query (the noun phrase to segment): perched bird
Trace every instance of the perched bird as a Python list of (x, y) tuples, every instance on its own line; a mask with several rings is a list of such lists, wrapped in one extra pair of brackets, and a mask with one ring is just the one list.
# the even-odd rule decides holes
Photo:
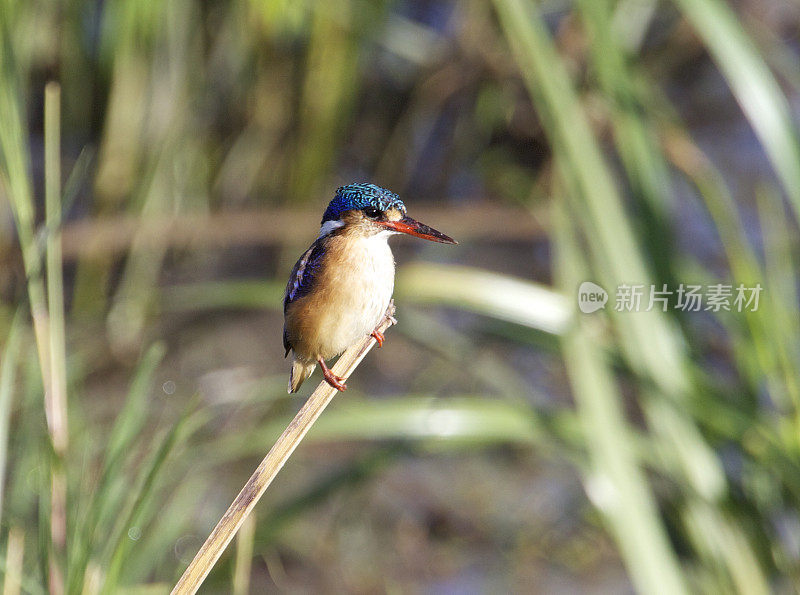
[(403, 233), (438, 242), (456, 244), (453, 239), (407, 216), (405, 205), (397, 195), (374, 184), (358, 183), (340, 187), (324, 213), (318, 238), (299, 259), (292, 270), (284, 296), (284, 323), (283, 341), (287, 357), (291, 350), (294, 358), (288, 388), (289, 393), (295, 393), (319, 363), (327, 383), (341, 391), (347, 390), (343, 379), (333, 374), (324, 361), (339, 354), (364, 336), (373, 335), (381, 347), (385, 337), (375, 329), (381, 321), (392, 297), (395, 271), (394, 258), (386, 240), (393, 234)]

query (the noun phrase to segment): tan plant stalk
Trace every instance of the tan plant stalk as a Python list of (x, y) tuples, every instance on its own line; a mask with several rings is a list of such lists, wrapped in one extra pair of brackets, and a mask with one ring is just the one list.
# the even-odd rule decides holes
[[(338, 391), (323, 380), (318, 386), (278, 439), (251, 476), (184, 572), (172, 591), (173, 595), (194, 594), (200, 586), (265, 491), (314, 423)], [(347, 379), (376, 343), (373, 337), (367, 336), (342, 354), (332, 369), (333, 373)], [(377, 330), (383, 332), (396, 322), (393, 316), (395, 309), (391, 301), (384, 318)]]

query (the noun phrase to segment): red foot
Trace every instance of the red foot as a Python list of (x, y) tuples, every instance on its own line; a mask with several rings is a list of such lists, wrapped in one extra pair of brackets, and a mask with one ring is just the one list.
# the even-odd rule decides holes
[(375, 338), (377, 343), (378, 343), (379, 349), (384, 344), (385, 338), (384, 334), (376, 329), (371, 334), (371, 336)]
[(343, 378), (332, 373), (332, 372), (327, 366), (322, 358), (318, 358), (318, 362), (320, 365), (325, 379), (329, 385), (342, 392), (348, 390), (344, 382), (344, 378)]

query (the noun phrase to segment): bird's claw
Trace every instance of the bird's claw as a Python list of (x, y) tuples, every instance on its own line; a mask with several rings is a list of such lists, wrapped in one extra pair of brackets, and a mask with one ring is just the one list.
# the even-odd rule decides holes
[(333, 374), (330, 371), (326, 374), (324, 374), (325, 379), (328, 384), (334, 388), (342, 392), (347, 390), (347, 386), (344, 383), (344, 378), (337, 376)]
[(385, 338), (384, 334), (376, 329), (371, 334), (372, 337), (375, 338), (379, 348), (384, 344)]
[(318, 362), (322, 370), (325, 379), (328, 384), (334, 388), (342, 392), (348, 390), (344, 382), (344, 378), (334, 374), (328, 367), (323, 359), (319, 357)]

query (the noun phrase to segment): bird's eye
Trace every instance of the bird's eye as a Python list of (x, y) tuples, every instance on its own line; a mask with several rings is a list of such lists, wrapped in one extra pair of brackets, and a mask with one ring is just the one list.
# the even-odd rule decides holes
[(366, 216), (370, 218), (375, 219), (379, 217), (381, 213), (380, 212), (377, 208), (370, 206), (366, 207), (363, 211)]

